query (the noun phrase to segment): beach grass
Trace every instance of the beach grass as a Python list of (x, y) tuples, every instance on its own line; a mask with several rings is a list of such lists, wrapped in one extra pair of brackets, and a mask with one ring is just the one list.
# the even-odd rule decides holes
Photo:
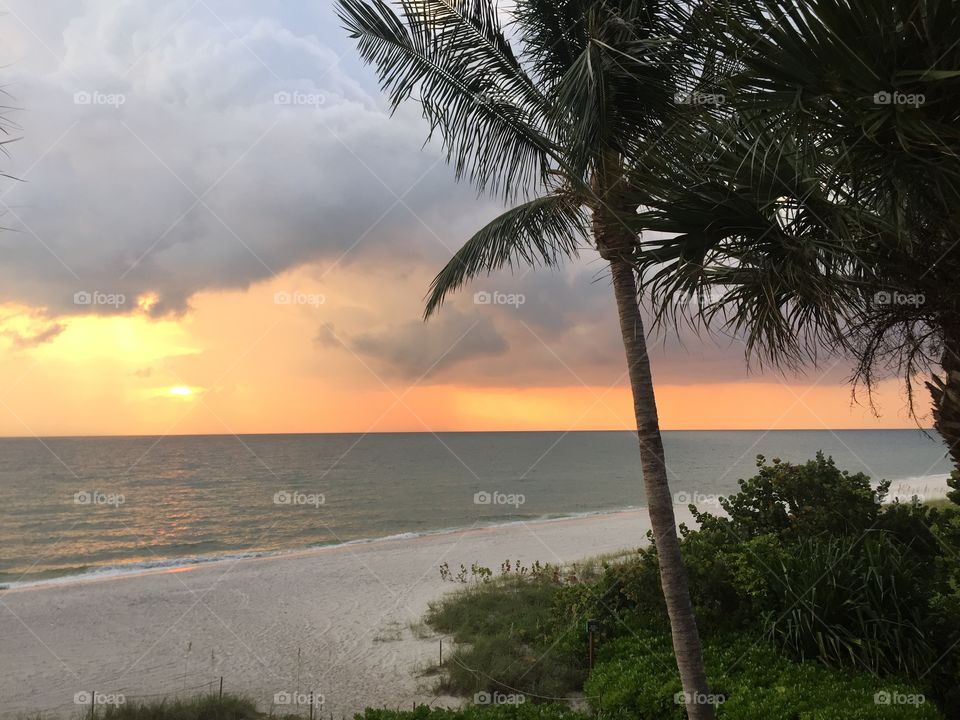
[[(282, 713), (274, 709), (269, 712), (260, 711), (253, 701), (241, 695), (227, 694), (220, 696), (214, 694), (184, 698), (153, 698), (142, 701), (129, 701), (121, 704), (100, 706), (92, 710), (79, 710), (74, 713), (73, 720), (304, 720), (309, 717), (309, 711)], [(474, 706), (461, 710), (449, 710), (421, 705), (410, 710), (368, 709), (352, 716), (364, 720), (489, 720), (534, 720), (581, 720), (584, 716), (572, 712), (564, 706)], [(42, 715), (24, 716), (22, 720), (42, 720)], [(319, 711), (315, 716), (316, 720), (326, 720), (330, 717)], [(347, 716), (338, 716), (336, 720), (345, 720)]]
[(560, 585), (549, 578), (535, 578), (505, 575), (486, 582), (471, 585), (432, 604), (426, 616), (426, 623), (437, 632), (448, 636), (455, 644), (441, 667), (432, 670), (442, 671), (437, 689), (457, 695), (471, 695), (484, 692), (520, 693), (531, 697), (564, 699), (579, 692), (587, 672), (582, 664), (572, 663), (565, 653), (553, 651), (555, 633), (552, 609)]
[(579, 645), (573, 636), (581, 625), (558, 624), (557, 608), (563, 587), (592, 585), (600, 580), (606, 571), (635, 557), (635, 550), (599, 554), (564, 566), (536, 565), (540, 572), (532, 573), (518, 564), (503, 563), (498, 574), (491, 572), (487, 579), (463, 584), (457, 592), (448, 594), (431, 603), (419, 630), (443, 637), (451, 643), (441, 666), (433, 663), (421, 675), (437, 677), (436, 691), (469, 698), (483, 693), (522, 694), (526, 699), (542, 703), (556, 702), (582, 706), (583, 685), (588, 673), (588, 660), (583, 654), (571, 651)]
[[(141, 700), (129, 699), (122, 703), (98, 705), (91, 710), (87, 709), (79, 710), (74, 713), (74, 720), (261, 720), (268, 716), (259, 710), (253, 701), (240, 695), (225, 694), (221, 697), (215, 694), (209, 694), (183, 698), (153, 698)], [(41, 720), (38, 716), (34, 720)]]

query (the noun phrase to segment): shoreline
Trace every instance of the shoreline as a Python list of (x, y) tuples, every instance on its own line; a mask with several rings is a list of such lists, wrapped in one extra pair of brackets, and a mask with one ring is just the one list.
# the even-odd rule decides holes
[[(526, 520), (511, 520), (467, 527), (452, 527), (416, 532), (401, 532), (383, 536), (356, 539), (343, 542), (275, 550), (248, 550), (218, 554), (176, 557), (114, 565), (95, 566), (81, 572), (71, 573), (46, 578), (17, 580), (0, 583), (0, 595), (26, 590), (108, 580), (184, 570), (215, 564), (254, 559), (277, 558), (329, 551), (334, 549), (455, 534), (481, 529), (507, 528), (513, 526), (560, 522), (599, 516), (614, 516), (618, 514), (645, 511), (646, 506), (617, 508), (618, 509), (587, 511), (551, 517), (539, 517)], [(946, 473), (925, 476), (911, 477), (891, 481), (891, 487), (886, 503), (898, 498), (903, 502), (915, 494), (922, 500), (944, 499), (948, 490)], [(686, 503), (675, 505), (675, 512), (686, 509)], [(696, 503), (705, 506), (717, 504), (709, 501)]]
[(646, 506), (592, 511), (552, 517), (538, 517), (527, 520), (514, 520), (464, 527), (454, 527), (416, 532), (403, 532), (382, 536), (357, 539), (336, 543), (298, 547), (278, 550), (250, 550), (231, 553), (178, 557), (116, 565), (95, 566), (81, 572), (34, 580), (22, 580), (0, 583), (0, 597), (9, 592), (56, 587), (80, 583), (139, 577), (152, 574), (185, 570), (219, 563), (302, 556), (345, 548), (392, 542), (412, 541), (424, 538), (525, 525), (534, 525), (646, 511)]

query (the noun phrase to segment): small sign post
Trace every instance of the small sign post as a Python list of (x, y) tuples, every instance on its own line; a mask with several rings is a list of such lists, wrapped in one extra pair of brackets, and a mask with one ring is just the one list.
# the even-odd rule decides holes
[(594, 662), (594, 634), (599, 631), (600, 625), (599, 620), (595, 619), (588, 619), (586, 623), (586, 627), (588, 635), (588, 668), (592, 670)]

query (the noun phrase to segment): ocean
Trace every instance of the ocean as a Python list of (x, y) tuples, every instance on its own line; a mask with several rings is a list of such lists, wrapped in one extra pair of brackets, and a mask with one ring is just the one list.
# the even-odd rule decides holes
[[(61, 581), (91, 573), (114, 574), (329, 545), (643, 507), (644, 500), (635, 435), (629, 432), (432, 433), (0, 439), (0, 585), (13, 586)], [(705, 503), (736, 489), (738, 479), (752, 475), (757, 454), (801, 462), (823, 449), (844, 469), (904, 483), (910, 493), (941, 494), (949, 469), (942, 442), (917, 430), (855, 430), (849, 431), (680, 431), (663, 433), (671, 483), (678, 504)]]

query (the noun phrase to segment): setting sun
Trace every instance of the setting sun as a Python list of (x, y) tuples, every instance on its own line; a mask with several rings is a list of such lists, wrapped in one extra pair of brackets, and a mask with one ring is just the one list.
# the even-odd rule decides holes
[(174, 387), (169, 388), (168, 393), (170, 395), (180, 397), (189, 397), (193, 395), (194, 391), (189, 387), (184, 385), (172, 386)]

